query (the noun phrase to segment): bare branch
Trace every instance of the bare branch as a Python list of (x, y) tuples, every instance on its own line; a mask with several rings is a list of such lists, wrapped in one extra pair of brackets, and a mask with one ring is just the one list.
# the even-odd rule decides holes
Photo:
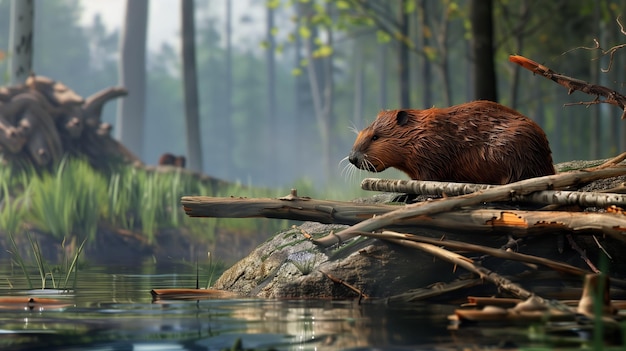
[[(511, 55), (508, 60), (517, 64), (537, 74), (539, 74), (567, 88), (569, 95), (575, 91), (580, 91), (587, 94), (596, 96), (597, 102), (588, 102), (587, 105), (599, 103), (608, 103), (619, 107), (624, 111), (621, 117), (622, 119), (626, 118), (626, 96), (623, 95), (616, 91), (604, 86), (592, 84), (579, 79), (569, 77), (558, 73), (545, 66), (522, 56), (516, 55)], [(605, 100), (600, 100), (601, 96)]]

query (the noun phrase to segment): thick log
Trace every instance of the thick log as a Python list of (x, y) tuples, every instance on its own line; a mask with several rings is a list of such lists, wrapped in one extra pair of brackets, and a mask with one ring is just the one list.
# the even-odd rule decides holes
[[(474, 209), (435, 213), (426, 215), (404, 216), (388, 223), (387, 227), (403, 227), (426, 228), (459, 232), (513, 234), (519, 237), (544, 233), (553, 233), (565, 230), (579, 232), (609, 235), (626, 243), (626, 215), (620, 212), (611, 213), (551, 211), (529, 211), (490, 209)], [(181, 201), (186, 214), (193, 217), (236, 218), (250, 218), (259, 217), (306, 221), (315, 221), (320, 223), (353, 225), (380, 216), (386, 215), (406, 206), (365, 204), (294, 197), (278, 199), (193, 196), (184, 196)], [(332, 236), (341, 235), (342, 231)]]
[(250, 218), (259, 217), (305, 221), (314, 221), (327, 224), (354, 224), (377, 215), (383, 214), (398, 208), (398, 206), (388, 205), (370, 205), (348, 202), (321, 200), (316, 200), (305, 197), (296, 197), (290, 196), (278, 199), (264, 198), (222, 197), (194, 196), (185, 196), (180, 199), (186, 214), (191, 217), (238, 218)]

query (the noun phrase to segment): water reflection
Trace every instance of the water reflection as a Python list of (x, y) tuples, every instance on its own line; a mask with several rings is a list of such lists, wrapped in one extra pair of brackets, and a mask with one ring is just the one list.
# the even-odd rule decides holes
[[(311, 350), (380, 349), (405, 349), (437, 347), (454, 344), (454, 337), (448, 329), (446, 317), (456, 306), (420, 305), (393, 307), (377, 304), (360, 305), (354, 301), (286, 301), (246, 299), (153, 302), (149, 291), (156, 288), (195, 287), (196, 275), (189, 266), (172, 266), (158, 271), (145, 267), (105, 267), (93, 268), (80, 272), (73, 292), (54, 296), (69, 303), (68, 307), (45, 310), (0, 310), (0, 347), (20, 350), (43, 348), (53, 350), (217, 350), (232, 347), (239, 338), (246, 349)], [(3, 273), (5, 285), (0, 286), (0, 296), (22, 296), (29, 286), (22, 275), (8, 271)]]

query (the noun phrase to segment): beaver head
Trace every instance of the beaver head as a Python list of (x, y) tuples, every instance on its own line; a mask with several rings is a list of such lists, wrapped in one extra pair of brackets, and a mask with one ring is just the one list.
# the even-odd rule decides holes
[(393, 167), (405, 171), (403, 166), (410, 150), (403, 149), (403, 146), (398, 144), (403, 135), (403, 131), (406, 133), (414, 129), (407, 125), (409, 121), (414, 115), (408, 110), (387, 110), (379, 113), (375, 121), (363, 130), (359, 132), (348, 158), (350, 162), (358, 168), (374, 172), (380, 172), (390, 167)]

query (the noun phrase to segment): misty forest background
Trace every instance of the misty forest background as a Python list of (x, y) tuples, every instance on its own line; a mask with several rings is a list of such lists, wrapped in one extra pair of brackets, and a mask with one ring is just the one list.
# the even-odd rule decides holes
[[(322, 188), (330, 186), (358, 186), (360, 179), (346, 179), (343, 158), (348, 154), (355, 137), (353, 130), (366, 126), (381, 109), (443, 107), (476, 99), (482, 82), (491, 80), (477, 69), (485, 59), (474, 57), (475, 27), (493, 18), (493, 58), (497, 91), (491, 92), (500, 103), (514, 108), (538, 122), (549, 136), (555, 162), (608, 157), (626, 149), (626, 124), (619, 119), (623, 111), (609, 105), (567, 106), (563, 104), (594, 99), (581, 93), (568, 94), (564, 88), (508, 62), (509, 54), (521, 54), (566, 75), (624, 91), (626, 52), (617, 52), (610, 72), (602, 73), (609, 60), (600, 50), (582, 49), (594, 46), (595, 38), (604, 50), (626, 41), (616, 21), (626, 8), (626, 1), (585, 1), (493, 0), (490, 14), (470, 12), (473, 1), (442, 1), (408, 0), (386, 1), (343, 0), (327, 1), (196, 0), (195, 5), (195, 35), (203, 173), (219, 178), (259, 186), (289, 186), (304, 181)], [(35, 0), (34, 72), (62, 82), (82, 96), (88, 96), (104, 88), (119, 85), (118, 70), (121, 32), (107, 30), (98, 16), (87, 28), (79, 23), (82, 11), (79, 0)], [(146, 84), (145, 118), (140, 132), (132, 137), (141, 144), (130, 148), (147, 164), (156, 164), (160, 155), (166, 152), (182, 155), (187, 154), (181, 54), (175, 42), (147, 52), (145, 64)], [(0, 0), (0, 48), (8, 48), (10, 0)], [(109, 103), (103, 113), (103, 120), (114, 125), (114, 135), (119, 135), (115, 103)], [(246, 7), (249, 14), (233, 17), (232, 4)], [(235, 34), (252, 30), (261, 34), (260, 38), (244, 37)], [(7, 60), (0, 60), (0, 70), (6, 71)], [(179, 16), (180, 8), (172, 8), (172, 16)]]

